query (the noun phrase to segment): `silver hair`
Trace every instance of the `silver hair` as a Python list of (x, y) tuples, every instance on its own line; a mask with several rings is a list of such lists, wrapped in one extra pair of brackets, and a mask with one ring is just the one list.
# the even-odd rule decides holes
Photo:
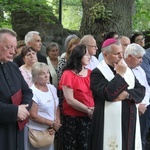
[(116, 38), (119, 42), (120, 41), (125, 38), (130, 40), (129, 37), (122, 35), (121, 35)]
[(72, 34), (68, 36), (67, 37), (65, 40), (64, 47), (66, 50), (68, 46), (68, 43), (72, 40), (70, 39), (77, 38), (78, 38), (78, 36), (74, 34)]
[(84, 35), (80, 41), (80, 45), (81, 44), (88, 46), (86, 45), (90, 44), (91, 38), (93, 39), (95, 38), (91, 35)]
[(34, 33), (35, 34), (39, 35), (40, 33), (36, 31), (32, 31), (28, 32), (25, 36), (24, 43), (25, 41), (26, 47), (28, 43), (30, 41), (32, 41), (33, 37)]
[(47, 64), (39, 62), (36, 62), (32, 67), (31, 74), (32, 72), (32, 79), (33, 83), (37, 82), (38, 77), (41, 72), (47, 70), (49, 73), (49, 68)]
[(119, 40), (116, 41), (116, 42), (109, 45), (101, 49), (102, 54), (104, 52), (108, 53), (112, 50), (111, 49), (112, 44), (121, 45)]
[(127, 58), (129, 54), (130, 55), (132, 56), (141, 55), (143, 58), (143, 56), (145, 53), (145, 49), (138, 44), (134, 43), (130, 44), (126, 47), (126, 48), (124, 52), (124, 58)]
[(0, 42), (3, 38), (4, 33), (5, 34), (9, 34), (15, 37), (17, 37), (17, 35), (15, 31), (7, 28), (4, 28), (0, 29)]

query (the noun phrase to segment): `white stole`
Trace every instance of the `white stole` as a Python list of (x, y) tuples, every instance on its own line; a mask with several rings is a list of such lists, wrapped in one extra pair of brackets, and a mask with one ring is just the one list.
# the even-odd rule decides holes
[[(104, 133), (103, 150), (122, 150), (122, 120), (121, 122), (122, 114), (122, 103), (121, 101), (115, 102), (111, 102), (105, 101), (104, 118)], [(106, 64), (104, 60), (102, 60), (97, 67), (108, 81), (111, 81), (114, 77), (114, 75), (112, 71), (107, 64)], [(135, 145), (135, 150), (142, 150), (141, 140), (140, 129), (139, 121), (138, 108), (137, 110), (137, 115), (136, 126)], [(127, 70), (124, 76), (125, 81), (127, 82), (129, 86), (128, 89), (130, 89), (134, 88), (135, 82), (135, 78), (130, 68), (127, 67)], [(115, 127), (111, 125), (114, 123), (115, 123)]]
[(49, 57), (47, 57), (47, 62), (49, 67), (51, 78), (52, 76), (52, 83), (56, 88), (58, 85), (58, 79), (55, 68), (53, 66)]

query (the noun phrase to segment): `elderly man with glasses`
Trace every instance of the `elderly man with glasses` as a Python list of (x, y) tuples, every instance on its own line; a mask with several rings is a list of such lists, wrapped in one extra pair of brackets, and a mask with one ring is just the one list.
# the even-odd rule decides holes
[(89, 65), (88, 65), (85, 67), (91, 70), (93, 70), (99, 63), (98, 59), (94, 56), (96, 53), (96, 52), (98, 49), (96, 42), (96, 41), (92, 35), (86, 35), (84, 36), (83, 36), (80, 42), (80, 44), (82, 44), (86, 45), (89, 53), (91, 57)]

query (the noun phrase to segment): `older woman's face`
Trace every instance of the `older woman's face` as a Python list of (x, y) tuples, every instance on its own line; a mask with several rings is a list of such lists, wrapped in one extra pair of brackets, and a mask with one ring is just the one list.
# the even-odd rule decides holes
[(37, 82), (44, 85), (45, 84), (49, 83), (49, 76), (50, 78), (49, 70), (45, 69), (46, 70), (42, 70), (38, 75)]
[(28, 52), (27, 53), (24, 57), (23, 59), (25, 63), (25, 64), (29, 65), (33, 65), (36, 61), (37, 63), (37, 56), (35, 51), (31, 50), (32, 51)]
[(48, 55), (50, 58), (51, 59), (57, 59), (59, 55), (59, 48), (58, 50), (57, 46), (55, 46), (51, 48), (48, 54)]

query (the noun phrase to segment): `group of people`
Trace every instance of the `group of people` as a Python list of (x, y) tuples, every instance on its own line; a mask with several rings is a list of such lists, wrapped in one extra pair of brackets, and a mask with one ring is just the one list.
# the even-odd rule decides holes
[[(149, 64), (148, 51), (143, 48), (145, 45), (145, 38), (143, 34), (141, 33), (136, 33), (131, 36), (131, 38), (124, 36), (120, 36), (115, 32), (110, 32), (106, 37), (106, 39), (102, 46), (102, 54), (98, 55), (101, 60), (101, 62), (97, 68), (99, 68), (100, 64), (102, 64), (103, 60), (106, 62), (105, 59), (105, 49), (107, 49), (108, 52), (113, 51), (113, 46), (116, 42), (120, 42), (120, 44), (122, 48), (122, 56), (123, 60), (122, 64), (124, 65), (124, 64), (128, 66), (132, 71), (134, 75), (139, 82), (139, 83), (145, 87), (145, 95), (143, 99), (139, 98), (134, 99), (140, 100), (142, 100), (137, 106), (138, 113), (140, 121), (140, 131), (141, 136), (142, 144), (141, 146), (143, 150), (146, 150), (147, 140), (147, 139), (149, 135), (148, 133), (150, 129), (150, 119), (149, 121), (150, 113), (149, 107), (150, 101), (150, 87), (148, 76), (149, 78)], [(114, 74), (116, 74), (116, 66), (114, 66), (115, 70)], [(127, 138), (126, 136), (126, 140), (127, 140), (131, 139), (129, 137)], [(135, 147), (134, 147), (130, 149), (139, 149)], [(117, 50), (116, 52), (114, 51), (116, 55), (116, 57), (119, 53), (117, 55)], [(120, 90), (117, 90), (114, 94), (115, 94)], [(128, 149), (124, 147), (124, 145), (123, 144), (124, 149)], [(109, 65), (109, 61), (107, 64)], [(91, 77), (91, 81), (92, 83), (92, 79)], [(105, 45), (107, 45), (106, 48)], [(100, 56), (102, 55), (103, 57)], [(92, 89), (92, 84), (91, 87)], [(137, 93), (136, 96), (138, 95)], [(131, 116), (133, 115), (128, 115)], [(132, 131), (131, 129), (130, 132)], [(132, 145), (133, 147), (133, 142)]]
[[(31, 31), (26, 34), (21, 52), (16, 53), (17, 47), (17, 35), (13, 30), (7, 29), (0, 29), (0, 74), (2, 86), (0, 88), (0, 121), (0, 139), (1, 141), (0, 148), (10, 150), (83, 150), (107, 150), (111, 149), (126, 150), (145, 150), (146, 141), (146, 137), (149, 127), (149, 108), (150, 88), (148, 82), (147, 75), (141, 67), (142, 59), (146, 54), (144, 48), (140, 45), (145, 39), (137, 36), (134, 37), (132, 44), (130, 44), (130, 39), (125, 36), (118, 36), (116, 32), (105, 38), (102, 44), (101, 55), (101, 59), (97, 59), (94, 55), (98, 49), (96, 41), (92, 35), (84, 35), (81, 39), (75, 35), (69, 35), (65, 41), (65, 46), (66, 52), (59, 56), (59, 47), (57, 43), (52, 42), (47, 45), (46, 50), (47, 57), (41, 55), (40, 52), (42, 44), (41, 38), (38, 31)], [(49, 129), (49, 134), (56, 134), (56, 142), (44, 148), (35, 148), (30, 142), (28, 136), (30, 129), (41, 131)]]

